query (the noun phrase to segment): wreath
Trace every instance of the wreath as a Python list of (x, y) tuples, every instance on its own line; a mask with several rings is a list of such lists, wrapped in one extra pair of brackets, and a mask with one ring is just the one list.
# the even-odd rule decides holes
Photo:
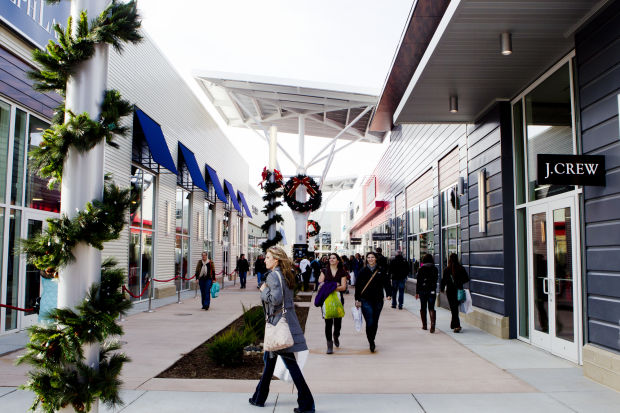
[(307, 223), (307, 230), (311, 227), (313, 228), (312, 231), (308, 230), (307, 235), (308, 238), (313, 237), (319, 234), (321, 228), (318, 222), (313, 220), (308, 220)]
[[(302, 212), (315, 211), (320, 207), (322, 200), (322, 193), (314, 179), (306, 175), (300, 174), (289, 179), (284, 186), (284, 199), (289, 207), (296, 212)], [(300, 185), (306, 186), (309, 199), (305, 202), (300, 202), (295, 199), (295, 193)]]

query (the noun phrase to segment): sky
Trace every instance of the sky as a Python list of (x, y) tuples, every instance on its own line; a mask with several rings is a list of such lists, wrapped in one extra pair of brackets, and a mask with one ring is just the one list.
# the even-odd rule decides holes
[[(249, 165), (249, 183), (260, 181), (260, 173), (268, 160), (268, 146), (257, 135), (246, 129), (228, 127), (198, 87), (192, 76), (197, 70), (247, 74), (338, 85), (347, 91), (379, 95), (386, 78), (408, 17), (413, 0), (287, 0), (186, 0), (182, 1), (160, 0), (139, 0), (138, 4), (143, 20), (142, 25), (145, 31), (201, 100)], [(336, 154), (326, 180), (352, 176), (364, 177), (370, 175), (385, 150), (386, 144), (380, 145), (359, 142)], [(343, 210), (360, 190), (356, 188), (339, 194), (325, 207), (329, 210)], [(327, 138), (307, 137), (305, 141), (306, 160), (310, 159), (328, 142)], [(298, 152), (297, 135), (278, 134), (279, 143), (294, 157)], [(285, 175), (295, 174), (294, 166), (280, 153), (278, 157), (282, 171)], [(321, 175), (324, 167), (323, 163), (307, 171), (312, 175)]]

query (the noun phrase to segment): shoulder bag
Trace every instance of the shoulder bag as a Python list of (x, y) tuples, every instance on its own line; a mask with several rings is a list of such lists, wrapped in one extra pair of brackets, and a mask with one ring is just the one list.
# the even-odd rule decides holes
[(375, 270), (375, 271), (372, 275), (368, 282), (366, 284), (362, 291), (361, 291), (360, 296), (361, 298), (361, 296), (369, 285), (371, 281), (372, 281), (376, 274), (377, 274), (378, 270)]
[(275, 326), (268, 321), (268, 316), (266, 313), (266, 324), (264, 338), (263, 349), (266, 351), (276, 351), (288, 348), (294, 345), (294, 341), (286, 318), (285, 299), (285, 290), (280, 273), (276, 272), (280, 280), (282, 291), (282, 315)]

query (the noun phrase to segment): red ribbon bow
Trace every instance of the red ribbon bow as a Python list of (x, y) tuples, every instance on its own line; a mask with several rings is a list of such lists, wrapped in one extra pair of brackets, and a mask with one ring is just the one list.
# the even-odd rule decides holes
[(315, 196), (317, 192), (316, 191), (311, 185), (310, 182), (310, 178), (306, 176), (306, 177), (302, 178), (294, 177), (292, 178), (293, 184), (291, 188), (288, 193), (288, 197), (293, 197), (294, 194), (299, 185), (303, 184), (307, 189), (309, 195), (311, 196)]
[[(270, 171), (265, 166), (261, 174), (262, 180), (259, 182), (258, 186), (260, 186), (262, 190), (263, 188), (263, 183), (268, 180)], [(274, 171), (275, 182), (282, 186), (282, 181), (283, 177), (281, 173), (276, 168)]]

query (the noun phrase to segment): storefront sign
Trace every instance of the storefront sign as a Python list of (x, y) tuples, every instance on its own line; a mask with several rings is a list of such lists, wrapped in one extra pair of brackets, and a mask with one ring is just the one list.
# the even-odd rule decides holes
[(372, 240), (375, 241), (392, 241), (394, 238), (393, 234), (389, 233), (373, 233), (372, 236)]
[(360, 238), (350, 238), (350, 244), (353, 245), (361, 245), (362, 241), (362, 239)]
[(70, 14), (70, 1), (65, 1), (52, 5), (48, 5), (45, 0), (0, 0), (0, 19), (8, 25), (40, 48), (45, 48), (49, 40), (56, 41), (56, 34), (54, 30), (54, 24), (59, 23), (64, 27)]
[(601, 155), (561, 155), (537, 154), (538, 168), (538, 184), (573, 185), (605, 186), (605, 157)]

